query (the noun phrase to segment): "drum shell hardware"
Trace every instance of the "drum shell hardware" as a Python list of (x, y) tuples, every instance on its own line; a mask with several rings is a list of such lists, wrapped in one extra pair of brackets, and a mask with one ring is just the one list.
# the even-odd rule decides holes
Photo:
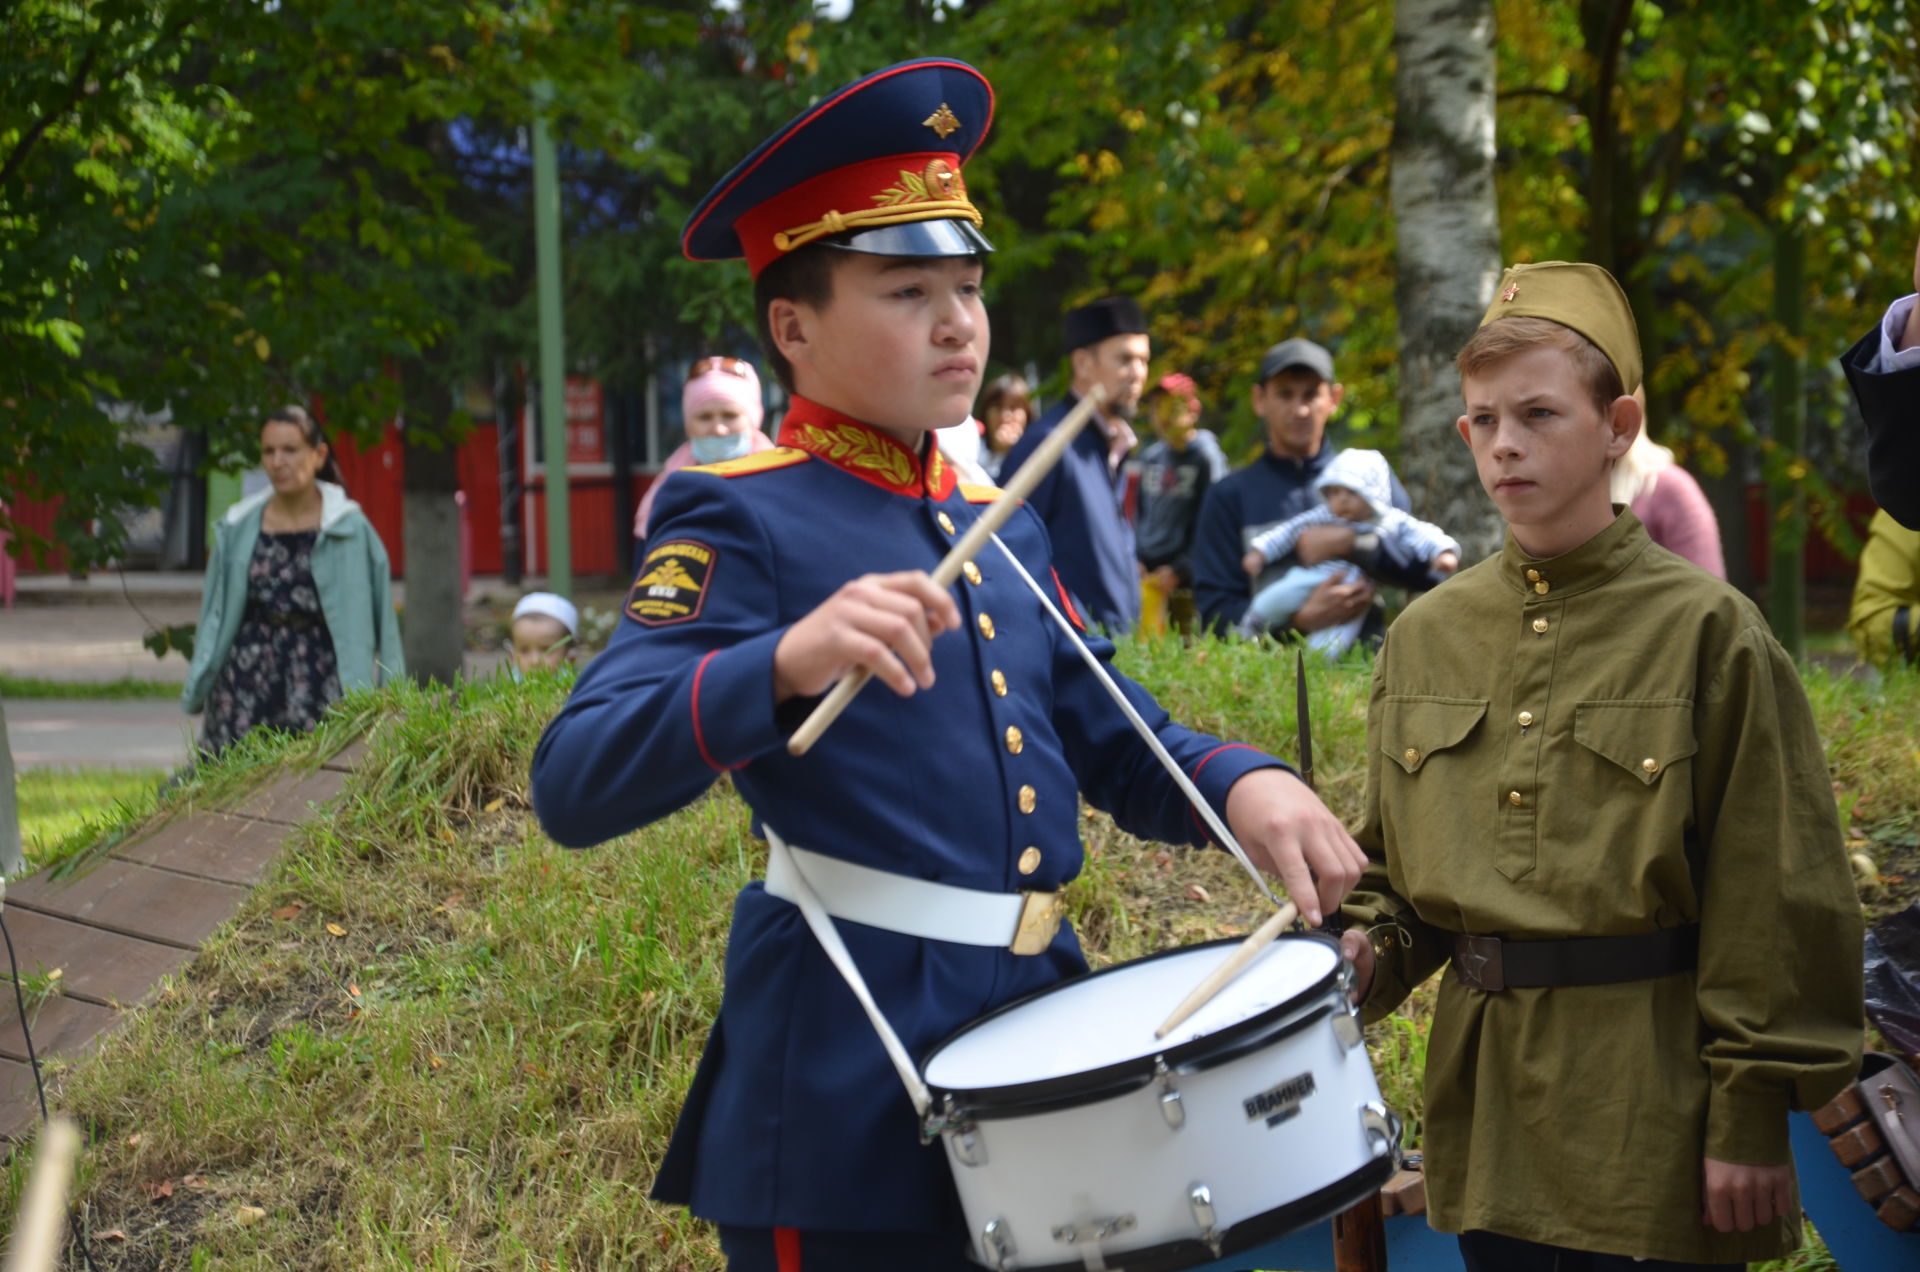
[[(1149, 1032), (1165, 1012), (1167, 993), (1184, 990), (1238, 942), (1213, 942), (1122, 964), (1029, 997), (975, 1022), (936, 1049), (924, 1067), (936, 1106), (928, 1127), (942, 1137), (978, 1258), (999, 1271), (1112, 1267), (1133, 1272), (1171, 1272), (1260, 1245), (1347, 1208), (1383, 1184), (1399, 1164), (1400, 1122), (1382, 1103), (1357, 1016), (1347, 1001), (1348, 967), (1324, 936), (1283, 937), (1244, 973), (1240, 1002), (1203, 1010), (1161, 1047), (1068, 1073), (1048, 1043), (1121, 1006)], [(1023, 1063), (1017, 1056), (980, 1063), (982, 1046), (1018, 1046), (1027, 1034), (1041, 1058), (1034, 1081), (1006, 1081)], [(942, 1082), (971, 1068), (993, 1081), (970, 1086)], [(1260, 1010), (1246, 1014), (1246, 994), (1260, 994)]]

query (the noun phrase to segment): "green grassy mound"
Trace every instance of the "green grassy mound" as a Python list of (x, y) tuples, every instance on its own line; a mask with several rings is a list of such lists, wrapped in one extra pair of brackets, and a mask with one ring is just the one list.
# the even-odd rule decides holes
[[(531, 750), (566, 686), (494, 680), (449, 690), (399, 688), (348, 700), (312, 738), (254, 738), (166, 795), (161, 814), (213, 804), (287, 766), (311, 766), (366, 729), (371, 751), (333, 810), (297, 834), (272, 878), (156, 1001), (61, 1078), (57, 1103), (79, 1119), (88, 1137), (74, 1200), (99, 1269), (718, 1268), (718, 1251), (704, 1227), (643, 1199), (717, 1005), (731, 895), (761, 867), (744, 806), (726, 784), (669, 820), (585, 854), (555, 848), (531, 820), (526, 786)], [(1087, 872), (1073, 887), (1073, 916), (1096, 963), (1244, 930), (1262, 916), (1251, 888), (1223, 854), (1143, 845), (1089, 812)], [(1862, 896), (1884, 910), (1912, 895), (1920, 789), (1920, 680), (1883, 687), (1813, 673), (1809, 681), (1856, 846), (1877, 862)], [(1191, 724), (1293, 753), (1291, 660), (1243, 646), (1129, 645), (1120, 661)], [(1349, 819), (1362, 796), (1366, 667), (1314, 667), (1311, 671), (1320, 790)], [(1420, 998), (1375, 1034), (1375, 1062), (1388, 1097), (1417, 1126), (1427, 1003)], [(26, 1175), (18, 1154), (0, 1201), (10, 1215)]]

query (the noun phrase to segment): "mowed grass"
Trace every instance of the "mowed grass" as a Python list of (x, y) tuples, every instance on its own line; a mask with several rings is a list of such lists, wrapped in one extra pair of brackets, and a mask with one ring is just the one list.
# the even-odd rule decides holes
[(167, 776), (166, 770), (103, 768), (73, 769), (36, 768), (17, 771), (16, 782), (22, 847), (29, 870), (54, 865), (119, 825), (145, 817), (155, 805), (156, 795)]
[[(90, 1139), (74, 1194), (94, 1265), (104, 1269), (718, 1269), (722, 1260), (707, 1228), (645, 1198), (716, 1007), (732, 896), (762, 866), (745, 807), (725, 784), (668, 820), (583, 854), (552, 846), (529, 817), (526, 773), (539, 730), (565, 696), (563, 682), (491, 680), (450, 691), (402, 687), (348, 701), (311, 739), (253, 738), (169, 794), (166, 815), (219, 803), (288, 766), (312, 766), (364, 729), (371, 749), (334, 809), (298, 832), (272, 877), (184, 971), (86, 1060), (59, 1074), (57, 1104), (79, 1118)], [(1097, 964), (1245, 930), (1263, 915), (1257, 893), (1225, 854), (1145, 845), (1089, 812), (1087, 869), (1071, 891), (1072, 916)], [(1809, 686), (1856, 839), (1877, 846), (1912, 832), (1920, 802), (1920, 680), (1876, 685), (1813, 674)], [(1178, 719), (1294, 755), (1292, 658), (1247, 646), (1129, 643), (1120, 664), (1156, 690)], [(1350, 820), (1362, 797), (1367, 666), (1309, 663), (1316, 769), (1324, 798)], [(1386, 1094), (1418, 1134), (1427, 998), (1373, 1031), (1374, 1061)], [(17, 1155), (0, 1202), (10, 1215), (24, 1180), (26, 1153)], [(1906, 879), (1875, 880), (1874, 895), (1913, 895)]]

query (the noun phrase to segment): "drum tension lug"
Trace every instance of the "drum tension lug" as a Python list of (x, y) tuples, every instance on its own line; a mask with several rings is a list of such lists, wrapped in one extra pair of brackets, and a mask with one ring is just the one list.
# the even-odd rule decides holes
[(1343, 992), (1332, 1016), (1332, 1027), (1337, 1041), (1347, 1050), (1352, 1050), (1364, 1041), (1364, 1030), (1360, 1022), (1357, 1009), (1347, 999)]
[(981, 1233), (981, 1251), (996, 1269), (1003, 1271), (1009, 1267), (1016, 1253), (1015, 1246), (1003, 1220), (996, 1218), (983, 1226)]
[(1202, 1182), (1190, 1188), (1188, 1195), (1190, 1210), (1195, 1221), (1201, 1230), (1199, 1239), (1208, 1246), (1216, 1258), (1222, 1253), (1222, 1242), (1218, 1231), (1216, 1215), (1209, 1187)]
[(968, 1166), (984, 1165), (988, 1156), (973, 1119), (961, 1111), (948, 1094), (938, 1110), (930, 1110), (923, 1118), (921, 1129), (921, 1143), (926, 1144), (944, 1135), (948, 1137), (954, 1156)]
[(1361, 1107), (1360, 1116), (1374, 1159), (1392, 1156), (1397, 1166), (1400, 1159), (1400, 1145), (1403, 1126), (1398, 1116), (1379, 1102), (1369, 1101)]
[(1155, 1057), (1155, 1078), (1160, 1089), (1159, 1106), (1164, 1119), (1171, 1128), (1178, 1130), (1184, 1126), (1185, 1113), (1181, 1095), (1175, 1083), (1173, 1074), (1165, 1062), (1164, 1057)]

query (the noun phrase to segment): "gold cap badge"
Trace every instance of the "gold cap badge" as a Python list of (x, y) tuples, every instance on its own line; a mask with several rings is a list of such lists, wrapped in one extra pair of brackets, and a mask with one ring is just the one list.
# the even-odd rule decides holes
[(962, 126), (960, 121), (944, 101), (928, 118), (923, 121), (923, 125), (932, 129), (941, 140), (945, 140), (950, 134), (956, 131)]

